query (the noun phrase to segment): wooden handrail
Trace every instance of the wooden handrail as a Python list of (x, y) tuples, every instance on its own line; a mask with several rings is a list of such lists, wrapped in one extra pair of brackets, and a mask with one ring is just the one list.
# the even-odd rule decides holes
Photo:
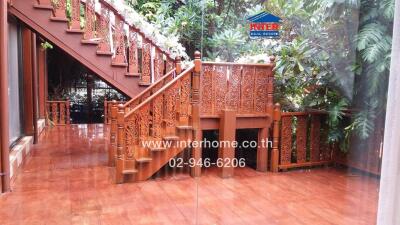
[(184, 71), (178, 76), (151, 96), (141, 103), (128, 113), (126, 114), (124, 118), (128, 118), (138, 110), (142, 107), (150, 102), (155, 98), (173, 85), (181, 79), (191, 73), (194, 68), (194, 65), (192, 65)]
[(173, 70), (169, 72), (160, 79), (159, 80), (155, 82), (139, 94), (135, 97), (130, 100), (123, 105), (124, 108), (130, 108), (130, 104), (131, 105), (136, 101), (140, 99), (142, 97), (149, 93), (151, 94), (151, 91), (156, 87), (163, 82), (168, 78), (169, 78), (175, 74), (176, 70), (177, 69), (173, 69)]

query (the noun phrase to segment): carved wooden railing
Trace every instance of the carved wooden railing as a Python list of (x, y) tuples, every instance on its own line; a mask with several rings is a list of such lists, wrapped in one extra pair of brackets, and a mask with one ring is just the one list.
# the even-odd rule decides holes
[[(145, 141), (160, 141), (166, 138), (176, 137), (176, 128), (180, 126), (187, 127), (193, 122), (192, 114), (192, 110), (199, 107), (192, 107), (192, 104), (198, 104), (199, 86), (198, 77), (192, 84), (192, 76), (199, 75), (200, 67), (200, 54), (196, 53), (196, 59), (198, 66), (191, 66), (180, 74), (180, 67), (176, 68), (177, 77), (175, 79), (171, 76), (174, 71), (170, 71), (171, 75), (165, 76), (158, 84), (154, 84), (148, 91), (150, 93), (155, 90), (149, 97), (145, 94), (142, 96), (147, 98), (132, 109), (127, 112), (126, 107), (130, 107), (134, 105), (135, 100), (128, 104), (118, 106), (118, 111), (114, 104), (111, 111), (112, 116), (111, 129), (110, 153), (109, 158), (111, 167), (115, 162), (116, 168), (117, 183), (123, 182), (123, 177), (126, 171), (135, 171), (135, 160), (138, 158), (149, 158), (148, 150), (141, 148), (141, 143)], [(199, 72), (193, 73), (195, 67)], [(199, 113), (193, 113), (198, 116)]]
[(164, 86), (172, 80), (173, 80), (175, 76), (181, 72), (180, 63), (177, 63), (177, 68), (172, 70), (155, 82), (150, 86), (147, 88), (142, 92), (132, 99), (124, 104), (124, 108), (126, 109), (126, 112), (128, 112), (135, 108), (135, 107), (155, 93)]
[(272, 171), (286, 170), (290, 168), (306, 167), (330, 164), (333, 159), (333, 150), (327, 141), (328, 129), (323, 121), (326, 119), (327, 115), (325, 112), (281, 112), (277, 107), (274, 116), (274, 141), (275, 151), (278, 151), (278, 141), (279, 143), (279, 152), (272, 152), (278, 155), (272, 156)]
[(202, 66), (201, 85), (201, 117), (218, 117), (223, 109), (236, 111), (237, 116), (272, 115), (273, 107), (273, 76), (274, 58), (271, 56), (271, 63), (267, 64), (248, 64), (226, 63), (203, 62)]
[(47, 117), (47, 123), (49, 126), (49, 122), (51, 122), (53, 126), (54, 125), (66, 125), (70, 124), (70, 102), (71, 101), (68, 100), (64, 101), (47, 101), (46, 103), (47, 113), (46, 111)]
[(104, 124), (110, 124), (111, 122), (111, 109), (114, 103), (116, 105), (121, 104), (125, 104), (125, 101), (105, 100), (104, 103)]
[[(96, 1), (92, 0), (80, 1), (82, 0), (70, 0), (71, 4), (68, 14), (71, 18), (67, 18), (67, 0), (38, 0), (37, 5), (44, 7), (53, 7), (53, 13), (52, 20), (61, 21), (69, 21), (69, 28), (66, 32), (75, 33), (83, 33), (83, 38), (82, 43), (98, 45), (97, 54), (102, 55), (108, 55), (112, 56), (112, 66), (127, 67), (126, 76), (139, 76), (141, 80), (139, 85), (148, 85), (162, 77), (166, 72), (171, 71), (174, 67), (174, 60), (170, 55), (151, 40), (146, 37), (143, 32), (127, 22), (123, 16), (111, 5), (103, 0)], [(84, 28), (81, 27), (80, 9), (84, 7)], [(155, 53), (153, 58), (151, 53), (153, 50)], [(110, 18), (116, 18), (112, 22)], [(115, 17), (110, 17), (112, 13)]]

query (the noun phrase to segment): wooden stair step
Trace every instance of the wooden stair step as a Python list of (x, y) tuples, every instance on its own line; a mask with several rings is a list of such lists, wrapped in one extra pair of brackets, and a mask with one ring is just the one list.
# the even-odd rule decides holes
[(134, 169), (126, 169), (128, 170), (123, 170), (122, 173), (126, 175), (133, 174), (139, 173), (138, 172), (138, 170)]
[(140, 85), (138, 86), (150, 86), (151, 84), (152, 83), (144, 82), (140, 81), (138, 84)]
[(96, 50), (96, 54), (102, 56), (111, 56), (114, 54), (111, 52), (97, 51)]
[(111, 65), (117, 67), (126, 67), (129, 65), (126, 63), (116, 63), (112, 62)]
[(136, 162), (141, 163), (147, 163), (152, 161), (152, 158), (144, 157), (140, 158), (138, 158), (137, 157)]
[(165, 136), (164, 135), (163, 140), (168, 141), (176, 141), (180, 139), (179, 136)]
[(125, 76), (132, 77), (140, 77), (141, 75), (141, 73), (126, 73)]
[(159, 147), (155, 148), (150, 148), (150, 151), (153, 152), (161, 152), (167, 150), (167, 148), (163, 147)]
[(38, 4), (36, 3), (32, 6), (37, 9), (49, 10), (53, 10), (53, 6), (52, 5)]
[(96, 45), (98, 45), (100, 42), (100, 40), (83, 40), (85, 39), (81, 40), (82, 45), (83, 44)]
[(66, 18), (62, 17), (57, 17), (51, 16), (50, 19), (51, 21), (58, 22), (69, 22), (68, 18), (64, 17)]
[(83, 34), (84, 32), (84, 30), (78, 29), (66, 29), (67, 34), (68, 33), (75, 34)]
[(177, 126), (176, 128), (180, 130), (193, 130), (193, 126), (185, 125), (181, 125), (183, 126)]

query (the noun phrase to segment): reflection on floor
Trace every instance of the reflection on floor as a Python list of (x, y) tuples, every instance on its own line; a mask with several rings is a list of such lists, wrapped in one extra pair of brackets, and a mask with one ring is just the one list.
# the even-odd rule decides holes
[(132, 184), (116, 185), (112, 183), (112, 170), (106, 166), (107, 156), (105, 147), (104, 131), (102, 125), (73, 125), (69, 127), (57, 127), (46, 131), (41, 141), (33, 150), (32, 156), (22, 168), (13, 184), (13, 192), (0, 196), (0, 224), (19, 224), (23, 225), (38, 224), (115, 224), (119, 225), (128, 224), (269, 224), (375, 224), (378, 193), (378, 179), (361, 176), (349, 176), (346, 172), (333, 169), (318, 169), (280, 173), (260, 173), (248, 168), (236, 169), (234, 179), (221, 179), (216, 174), (215, 169), (208, 169), (200, 179), (194, 179), (186, 175)]

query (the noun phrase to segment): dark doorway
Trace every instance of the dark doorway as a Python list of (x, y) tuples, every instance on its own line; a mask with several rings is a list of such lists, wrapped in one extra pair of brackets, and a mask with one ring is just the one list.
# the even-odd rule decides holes
[(65, 100), (69, 99), (71, 103), (71, 112), (70, 112), (72, 123), (103, 123), (104, 119), (104, 100), (120, 100), (124, 101), (128, 98), (114, 89), (102, 80), (97, 75), (59, 48), (54, 45), (53, 49), (49, 49), (47, 57), (48, 65), (48, 90), (49, 100)]
[(254, 169), (256, 169), (257, 165), (257, 147), (254, 147), (254, 144), (256, 144), (258, 140), (258, 129), (238, 129), (240, 130), (236, 130), (236, 139), (238, 143), (238, 146), (235, 151), (235, 158), (239, 159), (244, 158), (245, 160), (245, 165)]

